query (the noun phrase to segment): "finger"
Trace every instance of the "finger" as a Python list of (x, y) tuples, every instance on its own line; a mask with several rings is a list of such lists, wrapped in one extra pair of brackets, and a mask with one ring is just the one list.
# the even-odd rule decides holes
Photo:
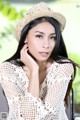
[(23, 52), (28, 50), (28, 45), (26, 43), (21, 50), (21, 53), (23, 53)]
[(28, 49), (28, 48), (21, 50), (21, 56), (24, 56), (24, 58), (27, 53)]
[(22, 49), (25, 50), (27, 47), (28, 49), (28, 44), (25, 44)]

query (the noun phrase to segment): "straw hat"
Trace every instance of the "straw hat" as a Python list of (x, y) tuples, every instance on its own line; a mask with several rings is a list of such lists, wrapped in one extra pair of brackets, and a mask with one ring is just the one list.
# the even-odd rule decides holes
[(40, 17), (46, 16), (51, 17), (55, 19), (60, 23), (61, 30), (62, 32), (65, 26), (66, 20), (64, 16), (62, 14), (55, 12), (48, 7), (46, 3), (42, 2), (41, 2), (37, 4), (32, 7), (27, 13), (20, 21), (17, 25), (16, 28), (16, 34), (15, 32), (16, 36), (16, 39), (19, 41), (21, 34), (21, 32), (26, 25), (33, 20)]

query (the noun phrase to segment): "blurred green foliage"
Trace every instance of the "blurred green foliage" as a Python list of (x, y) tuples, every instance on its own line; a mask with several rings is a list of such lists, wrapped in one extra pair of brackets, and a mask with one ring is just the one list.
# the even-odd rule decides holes
[(22, 10), (19, 12), (15, 9), (16, 8), (12, 6), (10, 2), (3, 2), (3, 0), (0, 0), (0, 12), (4, 15), (2, 16), (9, 18), (7, 19), (14, 21), (12, 20), (16, 20), (22, 18), (23, 16), (26, 12), (26, 10)]
[(80, 104), (80, 69), (77, 69), (77, 75), (75, 80), (77, 81), (74, 81), (74, 86), (73, 84), (74, 92), (74, 99), (75, 103)]
[[(76, 76), (73, 83), (74, 95), (74, 100), (76, 104), (80, 104), (80, 68), (77, 67), (76, 74)], [(74, 61), (78, 64), (80, 65), (80, 56), (78, 55), (76, 54), (78, 53), (70, 53), (69, 56), (70, 59)]]
[(0, 28), (0, 48), (2, 48), (2, 44), (1, 44), (3, 39), (6, 38), (6, 40), (9, 40), (9, 37), (8, 36), (12, 35), (14, 31), (15, 27), (16, 24), (18, 20), (22, 18), (27, 11), (25, 9), (19, 10), (21, 11), (16, 10), (16, 8), (12, 6), (10, 2), (6, 2), (8, 1), (4, 2), (3, 0), (0, 0), (0, 14), (2, 14), (2, 18), (3, 16), (6, 20), (7, 21), (8, 21), (6, 25), (7, 26), (4, 26), (2, 30)]

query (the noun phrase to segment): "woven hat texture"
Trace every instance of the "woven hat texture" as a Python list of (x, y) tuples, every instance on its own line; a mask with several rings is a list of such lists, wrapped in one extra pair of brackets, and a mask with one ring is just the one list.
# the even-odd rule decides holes
[(19, 41), (21, 34), (21, 32), (26, 25), (33, 20), (38, 18), (41, 17), (46, 16), (51, 17), (57, 20), (60, 24), (61, 31), (63, 31), (66, 23), (66, 21), (65, 17), (61, 14), (52, 10), (48, 7), (46, 3), (42, 2), (39, 3), (35, 5), (31, 8), (29, 9), (27, 13), (18, 23), (16, 27), (15, 35), (17, 40)]

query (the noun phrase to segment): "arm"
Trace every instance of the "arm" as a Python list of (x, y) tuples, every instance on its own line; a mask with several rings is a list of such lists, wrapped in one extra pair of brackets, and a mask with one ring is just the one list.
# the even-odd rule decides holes
[[(68, 87), (69, 81), (70, 83), (71, 76), (73, 72), (73, 68), (72, 64), (64, 64), (62, 65), (61, 66), (58, 71), (56, 75), (55, 73), (55, 77), (53, 74), (52, 79), (52, 85), (48, 84), (51, 86), (48, 86), (48, 87), (47, 93), (44, 99), (44, 105), (41, 99), (40, 100), (40, 97), (38, 101), (33, 95), (26, 91), (26, 96), (24, 98), (22, 103), (24, 103), (27, 105), (30, 104), (29, 105), (31, 106), (27, 106), (26, 107), (25, 109), (29, 107), (29, 108), (26, 114), (25, 113), (25, 118), (27, 118), (27, 120), (29, 116), (29, 119), (32, 118), (36, 118), (40, 120), (41, 118), (45, 119), (51, 114), (53, 114), (53, 118), (55, 119), (57, 115), (57, 118), (61, 117), (59, 115), (62, 108), (62, 105), (64, 102), (65, 95)], [(28, 114), (30, 113), (35, 113), (31, 115), (32, 114)], [(22, 106), (24, 110), (24, 108), (25, 106), (23, 106)], [(33, 112), (33, 108), (34, 108), (34, 112)], [(26, 100), (27, 102), (28, 103), (26, 104), (26, 103)]]
[[(58, 102), (60, 104), (62, 100), (64, 100), (68, 86), (69, 83), (71, 79), (71, 77), (73, 73), (73, 65), (70, 63), (66, 63), (64, 64), (60, 64), (60, 66), (57, 71), (56, 74), (54, 72), (55, 76), (54, 74), (54, 79), (52, 83), (52, 85), (49, 90), (45, 98), (47, 104), (47, 99), (48, 97), (48, 101), (51, 105), (52, 107), (52, 104), (57, 105)], [(55, 100), (56, 102), (57, 103), (53, 102), (53, 99), (52, 102), (49, 100), (49, 97), (52, 98), (54, 98), (54, 102)], [(49, 94), (52, 93), (51, 91), (55, 92), (53, 93), (55, 94)], [(55, 109), (55, 106), (54, 107)]]
[(28, 88), (28, 92), (32, 94), (33, 96), (37, 97), (38, 100), (39, 98), (39, 74), (38, 70), (33, 70), (33, 71), (30, 76), (30, 79)]
[[(36, 76), (35, 75), (36, 72), (33, 72), (33, 71), (35, 67), (35, 71), (37, 67), (38, 68), (37, 64), (36, 63), (31, 57), (31, 56), (28, 55), (26, 49), (25, 51), (26, 46), (22, 49), (21, 54), (22, 61), (30, 70), (31, 76), (29, 80), (29, 84), (28, 91), (27, 90), (25, 96), (22, 100), (21, 107), (22, 105), (22, 109), (21, 111), (24, 116), (24, 118), (29, 119), (38, 119), (45, 118), (46, 120), (46, 116), (48, 116), (51, 112), (53, 115), (53, 116), (57, 115), (58, 112), (61, 108), (62, 102), (64, 102), (65, 95), (66, 93), (69, 81), (70, 81), (73, 70), (73, 68), (71, 64), (61, 64), (57, 70), (58, 71), (56, 75), (54, 77), (54, 73), (52, 79), (51, 77), (49, 78), (53, 80), (49, 80), (54, 82), (52, 82), (52, 85), (48, 86), (47, 93), (44, 99), (44, 105), (43, 102), (39, 97), (39, 75), (38, 70)], [(25, 115), (24, 113), (24, 107), (26, 112)], [(22, 102), (23, 103), (25, 103), (23, 106)], [(28, 108), (27, 111), (26, 110), (26, 108)], [(26, 103), (26, 107), (25, 105)]]
[(39, 96), (39, 67), (35, 60), (33, 58), (29, 53), (28, 51), (28, 47), (27, 42), (23, 47), (20, 53), (21, 53), (20, 58), (20, 59), (24, 64), (23, 70), (24, 68), (26, 72), (27, 70), (25, 69), (28, 69), (30, 73), (29, 77), (29, 81), (28, 92), (30, 92), (33, 96), (37, 97), (38, 100)]
[[(52, 76), (52, 80), (53, 82), (51, 86), (49, 83), (48, 88), (48, 90), (46, 95), (44, 99), (44, 105), (43, 102), (40, 98), (38, 100), (36, 96), (29, 92), (26, 87), (26, 92), (25, 90), (23, 95), (21, 91), (21, 89), (25, 86), (23, 86), (19, 89), (18, 85), (15, 85), (15, 81), (22, 79), (22, 81), (24, 76), (23, 75), (20, 79), (18, 74), (18, 76), (15, 75), (17, 75), (14, 71), (16, 70), (12, 67), (13, 69), (10, 68), (8, 64), (7, 66), (4, 67), (7, 69), (3, 69), (2, 81), (3, 87), (4, 85), (4, 90), (8, 99), (8, 104), (10, 101), (9, 107), (10, 107), (15, 111), (11, 113), (14, 115), (14, 114), (18, 116), (18, 117), (22, 117), (24, 119), (30, 120), (28, 119), (36, 120), (47, 119), (45, 118), (52, 116), (49, 114), (53, 114), (53, 118), (55, 118), (55, 116), (60, 108), (61, 102), (62, 101), (64, 100), (65, 95), (69, 81), (70, 81), (73, 70), (73, 69), (72, 65), (66, 66), (67, 65), (63, 65), (61, 69), (62, 69), (61, 74), (59, 70), (58, 72), (59, 72), (58, 76), (56, 73), (56, 76)], [(0, 72), (1, 74), (2, 69), (2, 67)], [(9, 69), (9, 72), (6, 73), (6, 71), (8, 71)], [(12, 100), (12, 104), (11, 102)]]

